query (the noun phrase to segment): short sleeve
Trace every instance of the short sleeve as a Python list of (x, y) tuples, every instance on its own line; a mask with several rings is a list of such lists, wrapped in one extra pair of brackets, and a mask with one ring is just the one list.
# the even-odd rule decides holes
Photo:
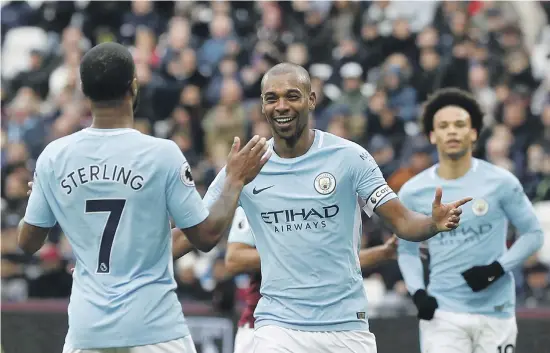
[(204, 202), (207, 208), (210, 209), (222, 193), (226, 174), (224, 167), (218, 174), (209, 187), (206, 194), (204, 198)]
[(52, 228), (56, 223), (56, 219), (48, 201), (45, 191), (48, 186), (49, 180), (49, 169), (47, 165), (48, 156), (43, 155), (47, 152), (45, 150), (37, 161), (33, 179), (33, 185), (31, 194), (27, 206), (24, 218), (25, 223), (43, 228)]
[(354, 145), (354, 147), (349, 149), (349, 155), (345, 157), (348, 162), (353, 183), (359, 197), (363, 199), (366, 204), (363, 209), (368, 216), (372, 216), (376, 208), (382, 205), (388, 201), (397, 197), (390, 187), (389, 187), (373, 157), (363, 148), (358, 145)]
[(230, 230), (228, 240), (229, 243), (243, 243), (250, 246), (255, 247), (255, 240), (254, 235), (246, 217), (245, 213), (242, 207), (238, 207), (235, 213), (231, 229)]
[(168, 212), (175, 222), (176, 227), (184, 229), (192, 227), (200, 223), (206, 219), (209, 213), (196, 189), (189, 164), (175, 143), (174, 144), (171, 140), (169, 146), (165, 151), (161, 159), (167, 162), (167, 171), (166, 196)]

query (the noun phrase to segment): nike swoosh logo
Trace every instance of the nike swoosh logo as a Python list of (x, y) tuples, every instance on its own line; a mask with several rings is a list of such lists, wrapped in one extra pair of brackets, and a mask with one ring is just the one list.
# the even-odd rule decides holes
[(270, 188), (274, 187), (274, 185), (270, 185), (272, 186), (264, 187), (266, 188), (256, 189), (256, 187), (254, 187), (253, 192), (254, 195), (258, 194)]
[(496, 277), (492, 276), (488, 278), (488, 282), (492, 282), (495, 278)]

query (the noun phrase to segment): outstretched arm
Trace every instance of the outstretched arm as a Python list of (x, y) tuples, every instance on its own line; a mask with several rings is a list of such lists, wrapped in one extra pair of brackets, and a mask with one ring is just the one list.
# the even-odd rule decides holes
[(441, 204), (442, 194), (442, 189), (437, 187), (434, 201), (432, 205), (432, 213), (431, 217), (413, 211), (407, 208), (396, 198), (389, 201), (378, 207), (375, 211), (392, 230), (401, 238), (409, 241), (418, 242), (425, 241), (440, 232), (447, 231), (457, 228), (460, 220), (461, 206), (473, 199), (469, 197), (447, 204)]
[(432, 207), (432, 213), (431, 217), (414, 212), (403, 205), (388, 185), (375, 161), (369, 153), (361, 147), (349, 150), (350, 155), (344, 160), (350, 170), (350, 175), (355, 185), (357, 194), (367, 203), (363, 209), (369, 217), (375, 212), (400, 238), (411, 241), (418, 242), (426, 240), (443, 231), (447, 231), (456, 228), (459, 222), (461, 211), (459, 207), (472, 199), (467, 198), (447, 204), (441, 204), (442, 190), (438, 187)]
[[(180, 151), (172, 158), (177, 159), (179, 154), (180, 162), (184, 162), (185, 171), (177, 167), (177, 162), (171, 170), (170, 188), (167, 192), (168, 206), (170, 213), (176, 224), (185, 234), (187, 239), (199, 250), (207, 252), (211, 250), (225, 234), (231, 223), (243, 187), (258, 174), (271, 155), (267, 151), (266, 139), (255, 135), (244, 148), (240, 150), (240, 140), (236, 137), (230, 152), (225, 172), (226, 177), (220, 180), (219, 190), (213, 203), (209, 204), (209, 211), (205, 209), (206, 205), (201, 201), (195, 188), (189, 168)], [(199, 209), (194, 213), (187, 211), (194, 208)], [(192, 199), (184, 196), (191, 193)], [(180, 190), (179, 194), (173, 191)]]

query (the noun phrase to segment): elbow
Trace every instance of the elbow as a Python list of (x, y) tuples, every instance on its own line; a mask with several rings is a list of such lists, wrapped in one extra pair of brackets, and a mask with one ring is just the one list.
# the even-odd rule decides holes
[(19, 225), (19, 227), (17, 237), (17, 247), (25, 253), (25, 254), (30, 255), (34, 254), (35, 251), (32, 251), (30, 242), (28, 240), (29, 238), (24, 236), (23, 230), (22, 232), (23, 221), (21, 221)]
[(217, 244), (221, 238), (222, 235), (212, 230), (202, 232), (197, 238), (196, 241), (192, 241), (193, 245), (199, 250), (206, 253), (212, 250)]
[(200, 236), (194, 237), (192, 238), (188, 236), (188, 238), (192, 245), (197, 249), (202, 252), (206, 253), (210, 251), (217, 245), (218, 239), (215, 234), (206, 233), (202, 233)]
[(31, 225), (27, 224), (22, 221), (19, 227), (17, 239), (17, 245), (25, 254), (32, 255), (38, 251), (44, 244), (51, 228), (44, 228)]
[(202, 252), (208, 253), (209, 252), (216, 246), (217, 242), (205, 242), (203, 241), (198, 244), (194, 244), (195, 247)]
[(39, 250), (39, 246), (38, 248), (31, 243), (33, 242), (30, 242), (28, 237), (23, 236), (23, 234), (19, 232), (17, 240), (17, 244), (18, 248), (22, 250), (26, 255), (32, 255), (37, 251)]
[(22, 235), (19, 235), (17, 240), (17, 244), (18, 248), (22, 250), (25, 254), (32, 255), (33, 253), (28, 245), (28, 243), (23, 240), (21, 236)]

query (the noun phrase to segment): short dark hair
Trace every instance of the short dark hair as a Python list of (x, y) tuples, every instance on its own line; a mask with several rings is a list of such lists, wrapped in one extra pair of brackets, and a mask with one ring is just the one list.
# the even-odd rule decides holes
[(126, 95), (133, 81), (135, 72), (135, 67), (131, 53), (123, 46), (117, 43), (108, 42), (100, 44), (94, 47), (83, 56), (80, 66), (80, 73), (83, 93), (94, 102), (106, 102), (120, 100)]
[(427, 136), (433, 129), (433, 122), (435, 114), (441, 109), (448, 106), (457, 106), (465, 110), (470, 116), (472, 127), (477, 131), (478, 135), (482, 131), (484, 113), (481, 107), (475, 98), (468, 92), (455, 88), (445, 88), (437, 91), (429, 97), (425, 103), (421, 118), (424, 132)]
[(304, 87), (308, 92), (311, 92), (311, 80), (308, 71), (304, 68), (302, 66), (287, 62), (283, 62), (276, 65), (269, 69), (264, 75), (261, 82), (261, 87), (262, 93), (266, 80), (267, 82), (268, 77), (273, 76), (289, 74), (295, 75), (297, 79)]

